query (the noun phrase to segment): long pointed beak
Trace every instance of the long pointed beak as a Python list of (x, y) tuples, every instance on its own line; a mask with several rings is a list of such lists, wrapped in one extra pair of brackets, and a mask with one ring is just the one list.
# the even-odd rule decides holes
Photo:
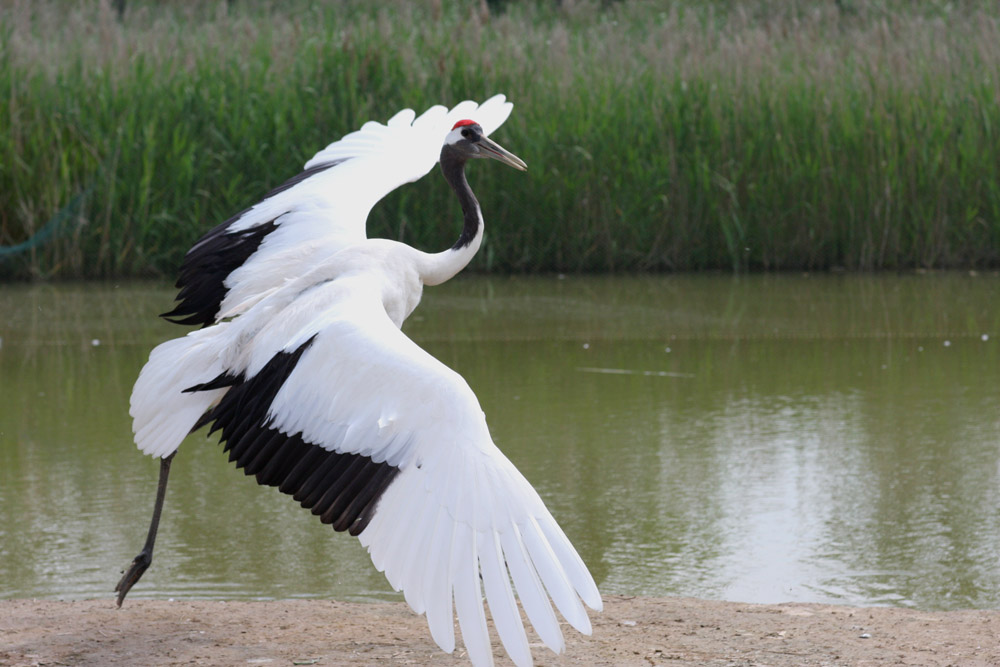
[(480, 138), (476, 144), (480, 150), (481, 157), (489, 157), (497, 160), (509, 166), (522, 171), (526, 171), (527, 167), (526, 163), (515, 155), (511, 153), (492, 140), (484, 136)]

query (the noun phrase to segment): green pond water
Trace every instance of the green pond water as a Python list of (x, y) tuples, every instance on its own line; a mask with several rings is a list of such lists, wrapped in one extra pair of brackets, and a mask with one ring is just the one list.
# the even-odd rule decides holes
[[(465, 278), (426, 291), (423, 303), (405, 326), (410, 336), (465, 377), (479, 397), (497, 443), (536, 487), (583, 557), (604, 593), (691, 596), (754, 602), (807, 601), (897, 605), (936, 609), (1000, 607), (1000, 275), (930, 274), (895, 276), (733, 276)], [(156, 318), (172, 304), (174, 291), (163, 283), (2, 285), (0, 296), (0, 597), (111, 598), (115, 582), (144, 542), (159, 466), (133, 446), (127, 402), (133, 381), (153, 345), (186, 330)], [(149, 597), (398, 599), (354, 538), (335, 533), (274, 489), (260, 487), (232, 468), (215, 440), (198, 433), (184, 442), (174, 463), (154, 564), (130, 595)]]

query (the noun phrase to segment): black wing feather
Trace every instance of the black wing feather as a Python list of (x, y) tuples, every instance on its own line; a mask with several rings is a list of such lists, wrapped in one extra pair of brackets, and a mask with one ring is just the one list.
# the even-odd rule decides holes
[(302, 354), (314, 342), (312, 338), (294, 351), (277, 353), (253, 378), (224, 374), (206, 383), (191, 387), (185, 391), (198, 391), (230, 387), (219, 403), (205, 414), (199, 425), (212, 424), (212, 431), (221, 429), (223, 442), (231, 460), (248, 475), (254, 475), (259, 484), (278, 487), (279, 491), (291, 496), (336, 530), (358, 535), (370, 522), (379, 499), (400, 470), (384, 462), (375, 462), (365, 455), (334, 452), (304, 440), (301, 433), (287, 435), (271, 427), (268, 411), (281, 386), (296, 366)]
[[(244, 230), (229, 231), (252, 208), (248, 208), (210, 230), (186, 253), (175, 284), (179, 291), (176, 298), (179, 302), (174, 309), (160, 315), (169, 321), (179, 324), (209, 326), (215, 322), (221, 305), (228, 291), (225, 281), (231, 273), (244, 264), (257, 250), (266, 237), (277, 228), (279, 216), (269, 221)], [(272, 190), (263, 198), (262, 202), (317, 174), (344, 162), (340, 160), (316, 165), (303, 171)]]

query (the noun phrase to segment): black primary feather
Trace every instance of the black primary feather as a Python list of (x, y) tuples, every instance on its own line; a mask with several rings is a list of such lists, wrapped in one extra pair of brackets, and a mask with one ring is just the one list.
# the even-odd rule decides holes
[[(266, 237), (278, 227), (282, 213), (268, 221), (240, 231), (229, 231), (253, 206), (230, 218), (212, 229), (199, 239), (186, 254), (180, 269), (175, 287), (179, 289), (176, 299), (179, 303), (172, 310), (160, 315), (169, 321), (179, 324), (209, 326), (215, 322), (221, 305), (228, 291), (225, 281), (231, 273), (243, 265), (257, 250)], [(313, 176), (346, 161), (339, 160), (316, 165), (303, 171), (269, 192), (257, 205)]]
[(302, 355), (314, 341), (313, 337), (294, 351), (277, 353), (252, 379), (225, 373), (208, 382), (193, 386), (185, 390), (191, 392), (230, 387), (220, 401), (199, 420), (198, 427), (212, 423), (211, 431), (220, 430), (230, 459), (248, 475), (254, 475), (259, 484), (278, 487), (280, 492), (290, 495), (335, 530), (357, 535), (370, 523), (379, 499), (400, 470), (396, 467), (360, 454), (339, 453), (305, 441), (300, 433), (289, 435), (272, 428), (269, 409), (280, 388), (295, 368)]

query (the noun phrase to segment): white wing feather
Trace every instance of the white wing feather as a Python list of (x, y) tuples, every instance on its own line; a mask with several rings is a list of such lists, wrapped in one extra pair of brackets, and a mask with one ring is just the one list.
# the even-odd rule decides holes
[(391, 322), (369, 280), (346, 277), (313, 287), (282, 309), (280, 317), (257, 317), (255, 312), (231, 322), (230, 341), (253, 340), (248, 352), (226, 364), (251, 375), (279, 350), (291, 351), (308, 339), (314, 339), (273, 400), (269, 413), (272, 427), (334, 451), (360, 454), (400, 467), (400, 472), (382, 496), (370, 524), (359, 536), (377, 566), (417, 613), (426, 613), (432, 636), (445, 652), (454, 649), (452, 600), (466, 645), (474, 664), (491, 664), (492, 656), (483, 607), (483, 589), (502, 643), (517, 664), (530, 664), (531, 658), (514, 592), (542, 640), (555, 652), (563, 650), (563, 638), (548, 598), (575, 629), (588, 634), (592, 627), (580, 601), (600, 610), (601, 598), (586, 567), (533, 488), (492, 442), (481, 407), (465, 380), (420, 348)]
[(437, 164), (445, 137), (457, 120), (473, 117), (488, 135), (505, 122), (514, 107), (503, 95), (497, 95), (480, 104), (470, 101), (462, 102), (450, 110), (436, 105), (418, 117), (410, 108), (397, 113), (385, 125), (371, 121), (320, 151), (304, 165), (308, 169), (335, 162), (339, 164), (319, 172), (252, 207), (228, 228), (232, 232), (241, 232), (273, 221), (277, 228), (268, 235), (252, 255), (225, 279), (227, 293), (219, 308), (219, 316), (232, 316), (243, 312), (272, 288), (281, 286), (288, 277), (302, 275), (312, 266), (341, 249), (365, 239), (367, 218), (374, 205), (392, 191), (406, 183), (419, 180)]
[(197, 421), (226, 391), (219, 390), (185, 393), (186, 388), (209, 381), (222, 372), (219, 352), (226, 338), (227, 322), (213, 327), (194, 331), (183, 337), (167, 341), (153, 349), (134, 386), (130, 401), (130, 407), (136, 444), (143, 453), (163, 458), (174, 452)]

